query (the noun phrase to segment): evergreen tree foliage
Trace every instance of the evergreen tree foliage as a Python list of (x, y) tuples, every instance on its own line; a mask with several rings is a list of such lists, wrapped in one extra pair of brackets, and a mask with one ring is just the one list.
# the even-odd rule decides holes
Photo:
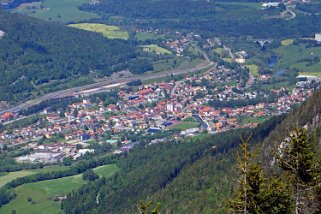
[(232, 199), (228, 203), (229, 209), (229, 213), (256, 214), (264, 214), (268, 213), (272, 214), (283, 213), (288, 213), (291, 209), (291, 199), (290, 195), (288, 191), (288, 186), (281, 179), (273, 178), (266, 178), (263, 176), (263, 172), (262, 168), (251, 160), (253, 154), (248, 152), (248, 145), (251, 138), (251, 134), (248, 139), (244, 141), (242, 137), (241, 138), (242, 144), (240, 145), (242, 154), (238, 158), (238, 168), (240, 176), (239, 183), (239, 188)]
[(137, 209), (139, 214), (160, 214), (159, 207), (160, 207), (160, 203), (156, 203), (158, 204), (151, 210), (150, 209), (153, 203), (154, 202), (150, 201), (146, 203), (145, 203), (141, 201), (137, 206), (136, 204)]
[(313, 186), (314, 178), (313, 172), (314, 166), (313, 160), (314, 152), (312, 151), (310, 142), (307, 136), (306, 130), (301, 128), (296, 128), (283, 143), (279, 146), (279, 153), (277, 155), (281, 168), (286, 171), (286, 175), (288, 176), (291, 183), (294, 189), (295, 211), (296, 214), (303, 213), (307, 208), (308, 203), (304, 202), (306, 197), (308, 197), (310, 187)]

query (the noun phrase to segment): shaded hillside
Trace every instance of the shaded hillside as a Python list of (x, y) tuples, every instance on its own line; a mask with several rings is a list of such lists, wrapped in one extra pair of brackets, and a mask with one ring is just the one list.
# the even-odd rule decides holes
[[(8, 101), (26, 99), (36, 92), (40, 91), (44, 88), (54, 87), (48, 83), (54, 82), (56, 85), (62, 82), (67, 83), (71, 80), (87, 75), (91, 72), (95, 72), (97, 76), (109, 75), (113, 70), (113, 66), (118, 65), (125, 65), (129, 59), (137, 57), (135, 50), (128, 42), (117, 40), (109, 40), (98, 34), (74, 29), (57, 24), (49, 23), (20, 15), (7, 13), (0, 10), (0, 30), (5, 33), (0, 39), (0, 101)], [(124, 66), (118, 68), (123, 70)], [(77, 84), (76, 79), (73, 84)]]
[(262, 156), (259, 158), (264, 160), (262, 162), (266, 164), (266, 167), (271, 167), (272, 160), (271, 157), (282, 141), (286, 138), (293, 129), (299, 127), (306, 127), (308, 131), (308, 135), (312, 138), (313, 143), (316, 147), (321, 138), (320, 131), (321, 107), (321, 90), (317, 90), (311, 98), (289, 113), (279, 126), (273, 131), (271, 133), (268, 137), (264, 139), (263, 143), (257, 148), (261, 150)]

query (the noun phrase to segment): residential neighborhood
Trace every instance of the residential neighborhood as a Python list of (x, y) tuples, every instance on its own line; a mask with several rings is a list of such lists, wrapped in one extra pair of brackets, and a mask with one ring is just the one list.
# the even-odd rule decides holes
[[(271, 89), (268, 93), (261, 91), (250, 89), (254, 83), (260, 83), (272, 77), (262, 75), (254, 79), (244, 78), (236, 71), (222, 66), (217, 69), (213, 69), (197, 74), (190, 74), (178, 79), (173, 78), (169, 81), (164, 80), (146, 83), (136, 86), (128, 86), (119, 88), (112, 91), (118, 97), (115, 102), (107, 104), (98, 99), (82, 98), (77, 102), (68, 105), (64, 112), (47, 108), (37, 115), (38, 119), (36, 123), (23, 127), (10, 130), (5, 129), (0, 134), (0, 147), (22, 145), (33, 150), (33, 153), (15, 158), (19, 162), (37, 162), (52, 163), (62, 161), (65, 157), (79, 158), (87, 152), (92, 153), (94, 149), (86, 149), (93, 142), (113, 145), (116, 153), (120, 153), (131, 148), (133, 143), (137, 143), (140, 138), (134, 140), (126, 138), (122, 133), (130, 133), (134, 136), (152, 136), (164, 132), (171, 131), (175, 133), (164, 137), (157, 137), (150, 143), (155, 143), (185, 136), (192, 136), (200, 132), (207, 132), (213, 134), (243, 127), (256, 127), (260, 120), (265, 120), (273, 116), (286, 113), (294, 106), (304, 101), (312, 95), (313, 91), (319, 84), (319, 79), (309, 79), (300, 77), (295, 87), (291, 90), (285, 88)], [(1, 117), (1, 122), (8, 123), (19, 120), (19, 116), (11, 112), (5, 112)]]

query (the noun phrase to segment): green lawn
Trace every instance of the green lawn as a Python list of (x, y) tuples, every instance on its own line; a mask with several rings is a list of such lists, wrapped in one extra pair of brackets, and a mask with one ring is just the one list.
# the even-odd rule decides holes
[(257, 65), (253, 64), (248, 64), (250, 65), (245, 65), (249, 70), (252, 75), (256, 77), (260, 76), (259, 75), (258, 71), (259, 73), (259, 67)]
[(63, 170), (61, 171), (68, 169), (68, 167), (66, 166), (51, 166), (46, 168), (31, 170), (25, 170), (13, 172), (10, 172), (3, 176), (0, 176), (0, 188), (6, 184), (7, 183), (17, 178), (27, 176), (32, 174), (41, 173), (39, 172), (44, 173), (52, 171), (56, 171)]
[(104, 36), (110, 39), (128, 39), (128, 32), (126, 31), (121, 30), (119, 27), (96, 23), (80, 23), (78, 24), (72, 24), (68, 25), (68, 26), (83, 30), (95, 32), (100, 33)]
[(13, 12), (18, 12), (26, 14), (40, 19), (53, 21), (65, 23), (72, 22), (76, 22), (88, 20), (94, 18), (100, 18), (97, 14), (90, 13), (78, 10), (78, 6), (79, 6), (89, 1), (86, 0), (45, 0), (42, 4), (42, 8), (35, 4), (36, 7), (25, 6), (23, 5), (13, 10)]
[(155, 44), (150, 44), (152, 45), (142, 45), (143, 50), (147, 52), (153, 52), (157, 54), (173, 54), (170, 51)]
[(171, 130), (176, 129), (181, 130), (179, 131), (184, 131), (184, 130), (197, 127), (200, 124), (197, 122), (182, 122), (180, 123), (179, 123), (175, 125), (170, 127)]
[[(17, 213), (32, 214), (53, 214), (62, 213), (59, 203), (58, 203), (53, 200), (55, 196), (60, 195), (64, 195), (70, 193), (71, 191), (80, 187), (87, 182), (82, 179), (82, 174), (78, 175), (51, 180), (36, 182), (22, 185), (14, 189), (13, 192), (17, 194), (17, 197), (8, 204), (0, 208), (0, 213), (11, 213), (15, 209)], [(94, 171), (99, 175), (105, 177), (110, 177), (115, 174), (118, 169), (116, 165), (112, 164), (95, 168)]]

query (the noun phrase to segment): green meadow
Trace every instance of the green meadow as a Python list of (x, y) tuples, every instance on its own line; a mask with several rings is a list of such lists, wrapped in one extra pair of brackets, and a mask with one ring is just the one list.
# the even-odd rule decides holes
[(77, 7), (87, 2), (87, 0), (44, 0), (42, 4), (36, 3), (31, 3), (21, 5), (17, 8), (12, 11), (27, 14), (36, 18), (52, 21), (64, 23), (77, 22), (82, 21), (89, 20), (93, 18), (100, 18), (97, 14), (80, 11)]
[(126, 31), (121, 30), (119, 27), (96, 23), (80, 23), (78, 24), (72, 24), (68, 25), (68, 26), (83, 30), (95, 32), (100, 33), (104, 36), (110, 39), (128, 39), (128, 32)]
[(310, 62), (312, 58), (316, 57), (320, 59), (321, 57), (321, 47), (311, 47), (307, 48), (302, 44), (300, 45), (282, 46), (278, 48), (273, 50), (273, 52), (277, 55), (279, 59), (277, 64), (276, 67), (284, 69), (289, 68), (295, 68), (301, 72), (321, 72), (321, 65), (320, 60), (312, 62), (313, 63)]
[[(71, 192), (71, 191), (80, 187), (87, 182), (82, 179), (82, 174), (72, 176), (51, 180), (30, 183), (19, 186), (12, 191), (18, 196), (8, 204), (0, 208), (0, 213), (12, 213), (14, 209), (17, 214), (23, 213), (42, 214), (45, 212), (47, 214), (53, 214), (62, 213), (62, 210), (60, 208), (60, 204), (54, 200), (55, 197), (61, 195), (65, 195)], [(109, 164), (111, 165), (106, 165), (95, 168), (94, 170), (100, 177), (104, 177), (108, 178), (115, 174), (119, 169), (116, 164)]]
[(0, 188), (6, 184), (7, 183), (17, 178), (26, 176), (38, 173), (44, 173), (52, 171), (62, 171), (68, 169), (68, 167), (64, 166), (49, 166), (51, 167), (46, 167), (41, 169), (29, 170), (24, 170), (12, 172), (7, 173), (3, 176), (0, 176)]

